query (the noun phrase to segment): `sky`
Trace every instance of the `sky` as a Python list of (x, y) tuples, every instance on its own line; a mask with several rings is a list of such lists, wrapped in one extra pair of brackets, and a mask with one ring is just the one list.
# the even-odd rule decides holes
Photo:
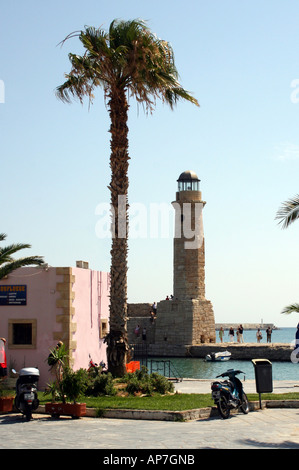
[[(1, 231), (7, 234), (6, 243), (30, 243), (33, 248), (23, 251), (22, 255), (41, 255), (50, 266), (75, 266), (77, 260), (88, 261), (91, 270), (110, 271), (110, 238), (102, 234), (103, 208), (109, 204), (110, 150), (109, 117), (101, 89), (96, 92), (93, 106), (78, 103), (64, 104), (55, 97), (55, 88), (64, 82), (64, 74), (70, 71), (68, 53), (84, 53), (78, 38), (69, 39), (62, 47), (58, 44), (71, 32), (81, 30), (87, 25), (108, 29), (112, 19), (144, 19), (152, 31), (172, 45), (182, 86), (198, 99), (200, 107), (180, 101), (174, 110), (158, 102), (154, 112), (148, 116), (131, 98), (129, 113), (129, 201), (131, 205), (131, 232), (129, 240), (128, 302), (150, 302), (162, 300), (173, 292), (173, 214), (169, 210), (169, 230), (151, 233), (150, 223), (153, 207), (169, 205), (175, 200), (178, 176), (185, 170), (193, 170), (199, 176), (203, 199), (207, 202), (203, 212), (206, 258), (206, 298), (212, 302), (217, 323), (271, 322), (278, 326), (296, 326), (299, 319), (297, 314), (281, 315), (285, 305), (299, 301), (298, 277), (299, 263), (299, 221), (283, 231), (274, 216), (282, 203), (298, 194), (299, 146), (299, 3), (294, 0), (237, 1), (165, 0), (143, 2), (133, 0), (106, 2), (99, 0), (54, 0), (50, 2), (11, 0), (0, 4), (0, 93)], [(141, 212), (148, 222), (145, 231), (138, 227)]]

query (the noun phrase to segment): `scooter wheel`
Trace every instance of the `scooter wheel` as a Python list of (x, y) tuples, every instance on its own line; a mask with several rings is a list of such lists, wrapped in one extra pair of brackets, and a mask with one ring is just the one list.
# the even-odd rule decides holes
[(242, 395), (241, 403), (240, 407), (241, 411), (245, 414), (248, 414), (249, 410), (249, 406), (248, 399), (245, 392), (243, 392)]
[(230, 407), (228, 403), (228, 401), (225, 395), (221, 393), (220, 397), (219, 402), (218, 400), (217, 406), (219, 413), (223, 419), (225, 419), (229, 418), (230, 414)]

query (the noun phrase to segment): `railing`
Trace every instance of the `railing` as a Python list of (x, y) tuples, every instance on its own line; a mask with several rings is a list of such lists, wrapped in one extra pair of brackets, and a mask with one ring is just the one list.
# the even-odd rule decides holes
[(181, 376), (174, 365), (171, 360), (160, 360), (162, 359), (157, 360), (149, 358), (148, 347), (147, 343), (140, 343), (131, 345), (131, 350), (133, 354), (134, 360), (138, 359), (140, 362), (140, 366), (144, 366), (148, 369), (149, 373), (156, 372), (166, 377), (171, 380), (181, 381), (183, 380)]
[(163, 375), (171, 380), (181, 381), (183, 380), (171, 360), (153, 360), (151, 359), (147, 361), (147, 367), (150, 373), (156, 372), (162, 375)]

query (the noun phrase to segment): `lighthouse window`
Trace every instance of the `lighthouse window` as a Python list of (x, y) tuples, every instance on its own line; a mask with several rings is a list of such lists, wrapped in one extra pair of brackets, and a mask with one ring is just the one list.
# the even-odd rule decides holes
[(179, 181), (178, 184), (178, 191), (199, 191), (199, 181)]

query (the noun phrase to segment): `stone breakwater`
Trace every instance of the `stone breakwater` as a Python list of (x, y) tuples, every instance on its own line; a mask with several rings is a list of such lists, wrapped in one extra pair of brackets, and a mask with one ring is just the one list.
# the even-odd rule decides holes
[(291, 361), (290, 357), (293, 350), (293, 347), (287, 344), (281, 343), (258, 344), (252, 343), (236, 344), (232, 343), (224, 343), (220, 344), (206, 344), (191, 346), (190, 351), (190, 355), (194, 357), (200, 357), (204, 358), (208, 353), (214, 352), (229, 351), (231, 354), (231, 359), (236, 360), (266, 359), (270, 361)]
[[(242, 325), (245, 331), (248, 330), (257, 330), (258, 328), (261, 330), (266, 330), (268, 326), (269, 327), (273, 330), (277, 329), (274, 324), (270, 323), (242, 323)], [(231, 323), (216, 323), (215, 326), (216, 331), (220, 330), (221, 326), (224, 330), (228, 330), (232, 327), (235, 331), (239, 326), (241, 324)]]
[(284, 343), (270, 343), (266, 344), (252, 343), (206, 343), (195, 345), (169, 345), (165, 342), (164, 344), (148, 344), (147, 348), (148, 355), (154, 357), (184, 357), (205, 358), (207, 354), (214, 352), (228, 351), (231, 352), (231, 360), (237, 360), (268, 359), (270, 362), (275, 361), (290, 362), (293, 349), (293, 347)]

